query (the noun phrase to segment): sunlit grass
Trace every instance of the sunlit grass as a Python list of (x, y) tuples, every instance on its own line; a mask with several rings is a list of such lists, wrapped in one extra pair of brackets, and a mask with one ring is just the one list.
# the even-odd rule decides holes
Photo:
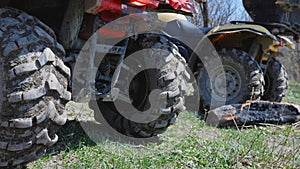
[(289, 84), (289, 88), (286, 96), (283, 101), (286, 102), (298, 104), (300, 104), (300, 84), (295, 82), (290, 82)]
[[(296, 125), (260, 127), (255, 127), (248, 129), (240, 130), (232, 129), (219, 129), (210, 127), (205, 125), (204, 121), (199, 119), (192, 113), (184, 112), (179, 117), (177, 123), (169, 128), (167, 132), (159, 136), (158, 140), (156, 141), (141, 145), (132, 144), (114, 139), (109, 139), (105, 137), (96, 144), (91, 141), (81, 128), (80, 125), (75, 122), (68, 124), (60, 133), (61, 140), (56, 148), (51, 150), (46, 156), (41, 159), (29, 164), (28, 168), (89, 168), (93, 169), (112, 168), (164, 168), (263, 168), (300, 168), (300, 127)], [(296, 83), (291, 83), (288, 95), (284, 100), (285, 102), (300, 103), (300, 85)]]

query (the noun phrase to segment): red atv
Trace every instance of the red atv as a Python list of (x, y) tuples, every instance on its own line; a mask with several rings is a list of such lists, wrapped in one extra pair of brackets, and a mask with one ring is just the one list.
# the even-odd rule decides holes
[[(91, 95), (96, 96), (96, 102), (91, 103), (91, 108), (101, 110), (101, 114), (95, 115), (97, 120), (104, 119), (112, 127), (121, 133), (135, 137), (150, 137), (164, 132), (168, 126), (174, 123), (178, 113), (184, 110), (184, 93), (187, 89), (185, 82), (189, 75), (186, 70), (185, 60), (179, 52), (180, 48), (172, 42), (172, 34), (181, 35), (175, 38), (186, 38), (191, 37), (197, 40), (193, 33), (201, 30), (186, 21), (182, 20), (184, 15), (191, 15), (194, 9), (189, 0), (168, 0), (164, 1), (154, 0), (73, 0), (1, 0), (0, 5), (0, 70), (1, 74), (0, 93), (0, 167), (15, 167), (23, 165), (42, 156), (45, 152), (46, 148), (56, 143), (58, 139), (56, 134), (57, 126), (65, 124), (66, 118), (63, 114), (66, 103), (72, 99), (79, 99)], [(156, 18), (166, 21), (172, 21), (176, 26), (157, 33), (147, 33), (139, 34), (134, 32), (130, 36), (125, 32), (107, 28), (103, 26), (132, 13), (142, 13), (147, 15), (147, 11), (165, 13)], [(159, 69), (148, 71), (143, 71), (136, 76), (131, 83), (127, 93), (120, 88), (130, 72), (131, 67), (126, 71), (123, 61), (127, 56), (141, 49), (149, 49), (146, 55), (154, 60)], [(94, 64), (97, 60), (95, 53), (88, 53), (86, 68), (76, 76), (74, 70), (79, 53), (88, 39), (101, 27), (105, 28), (98, 31), (110, 39), (127, 37), (115, 44), (102, 44), (98, 42), (89, 44), (106, 54), (99, 65)], [(115, 101), (121, 101), (123, 105), (133, 105), (137, 110), (142, 111), (148, 110), (150, 93), (153, 89), (159, 89), (155, 99), (159, 105), (148, 113), (159, 114), (155, 119), (149, 122), (137, 122), (123, 116), (115, 106)], [(149, 23), (142, 17), (137, 16), (132, 18), (127, 22), (119, 22), (121, 27), (130, 27), (133, 20), (142, 20), (137, 27), (143, 29), (143, 23)], [(147, 65), (146, 60), (132, 60), (138, 65), (142, 62)], [(96, 66), (95, 76), (90, 76), (91, 71)], [(72, 96), (72, 89), (76, 94)], [(166, 52), (156, 52), (162, 50)]]

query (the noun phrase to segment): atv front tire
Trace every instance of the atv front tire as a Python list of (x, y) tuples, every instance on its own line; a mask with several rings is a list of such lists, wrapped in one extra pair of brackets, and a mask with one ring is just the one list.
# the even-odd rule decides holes
[(0, 159), (0, 167), (11, 168), (19, 167), (44, 155), (46, 148), (57, 142), (58, 138), (55, 133), (59, 125), (65, 124), (66, 118), (62, 116), (65, 104), (71, 99), (71, 93), (67, 92), (68, 81), (70, 74), (69, 68), (65, 66), (60, 57), (65, 54), (63, 47), (56, 41), (54, 32), (48, 27), (37, 19), (25, 13), (15, 9), (7, 8), (0, 8)]
[[(142, 73), (136, 76), (131, 83), (134, 87), (131, 89), (132, 93), (133, 105), (142, 111), (146, 111), (148, 105), (147, 104), (151, 90), (155, 89), (159, 89), (160, 92), (157, 97), (158, 103), (162, 103), (166, 102), (166, 104), (155, 107), (149, 115), (149, 117), (151, 113), (160, 115), (156, 119), (150, 122), (140, 122), (134, 121), (123, 116), (114, 105), (114, 103), (104, 102), (98, 99), (98, 106), (101, 112), (101, 115), (95, 115), (96, 120), (100, 122), (104, 120), (115, 130), (122, 134), (132, 137), (141, 138), (148, 138), (163, 133), (170, 125), (174, 124), (179, 113), (185, 110), (184, 101), (184, 92), (187, 91), (186, 79), (190, 77), (186, 69), (186, 64), (184, 58), (179, 53), (177, 47), (173, 44), (164, 36), (152, 35), (145, 35), (145, 37), (138, 44), (142, 44), (141, 49), (147, 49), (146, 57), (150, 58), (160, 69), (157, 70), (150, 75), (144, 71), (145, 75)], [(154, 88), (150, 89), (149, 83), (153, 83), (156, 85)], [(126, 75), (120, 75), (120, 79)], [(162, 54), (161, 50), (167, 51)], [(128, 102), (123, 104), (129, 104)]]

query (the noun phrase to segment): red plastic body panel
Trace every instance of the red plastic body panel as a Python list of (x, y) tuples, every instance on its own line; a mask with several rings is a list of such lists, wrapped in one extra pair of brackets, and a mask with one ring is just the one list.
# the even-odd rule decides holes
[(182, 11), (189, 13), (194, 13), (196, 10), (190, 0), (166, 0), (166, 2), (164, 3), (168, 4), (174, 8), (174, 9)]
[[(193, 5), (190, 1), (191, 0), (167, 0), (163, 1), (159, 0), (125, 0), (123, 3), (127, 4), (129, 5), (140, 9), (144, 7), (155, 8), (159, 7), (160, 4), (166, 5), (166, 4), (171, 6), (174, 10), (181, 11), (188, 13), (194, 13), (195, 9)], [(93, 7), (89, 7), (88, 13), (96, 14), (101, 12), (104, 11), (109, 11), (121, 14), (122, 12), (122, 2), (121, 0), (98, 0), (96, 4), (95, 2)]]
[(156, 8), (160, 5), (158, 4), (168, 4), (176, 10), (178, 10), (186, 12), (191, 13), (195, 12), (195, 9), (193, 5), (190, 0), (166, 0), (163, 2), (159, 0), (128, 0), (127, 3), (131, 5), (137, 6), (141, 6), (143, 5), (152, 8)]
[(134, 6), (146, 6), (152, 8), (156, 8), (158, 7), (160, 3), (159, 0), (126, 0), (128, 1), (124, 1), (128, 4)]
[(114, 12), (120, 14), (122, 13), (122, 7), (121, 9), (122, 2), (119, 0), (102, 0), (100, 7), (98, 12), (106, 10), (107, 11)]
[(120, 38), (126, 36), (126, 32), (119, 31), (103, 27), (101, 28), (100, 28), (98, 32), (101, 36), (108, 37)]

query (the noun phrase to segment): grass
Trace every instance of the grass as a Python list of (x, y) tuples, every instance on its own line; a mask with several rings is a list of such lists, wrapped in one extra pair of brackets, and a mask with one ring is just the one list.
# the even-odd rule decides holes
[(289, 85), (288, 95), (285, 97), (283, 101), (286, 102), (298, 104), (300, 104), (300, 83), (292, 82), (290, 82)]
[[(192, 113), (184, 112), (179, 117), (177, 123), (169, 128), (168, 131), (161, 135), (155, 140), (142, 144), (135, 144), (100, 135), (101, 138), (96, 145), (87, 135), (83, 130), (80, 123), (76, 121), (69, 122), (59, 133), (60, 139), (59, 143), (49, 151), (47, 155), (41, 159), (29, 164), (27, 168), (81, 168), (89, 168), (93, 169), (104, 168), (186, 168), (290, 168), (300, 168), (300, 127), (296, 125), (257, 127), (242, 130), (230, 129), (219, 129), (210, 127), (205, 125), (204, 121), (197, 118)], [(295, 103), (300, 103), (300, 86), (296, 83), (291, 83), (289, 92), (284, 101)]]

